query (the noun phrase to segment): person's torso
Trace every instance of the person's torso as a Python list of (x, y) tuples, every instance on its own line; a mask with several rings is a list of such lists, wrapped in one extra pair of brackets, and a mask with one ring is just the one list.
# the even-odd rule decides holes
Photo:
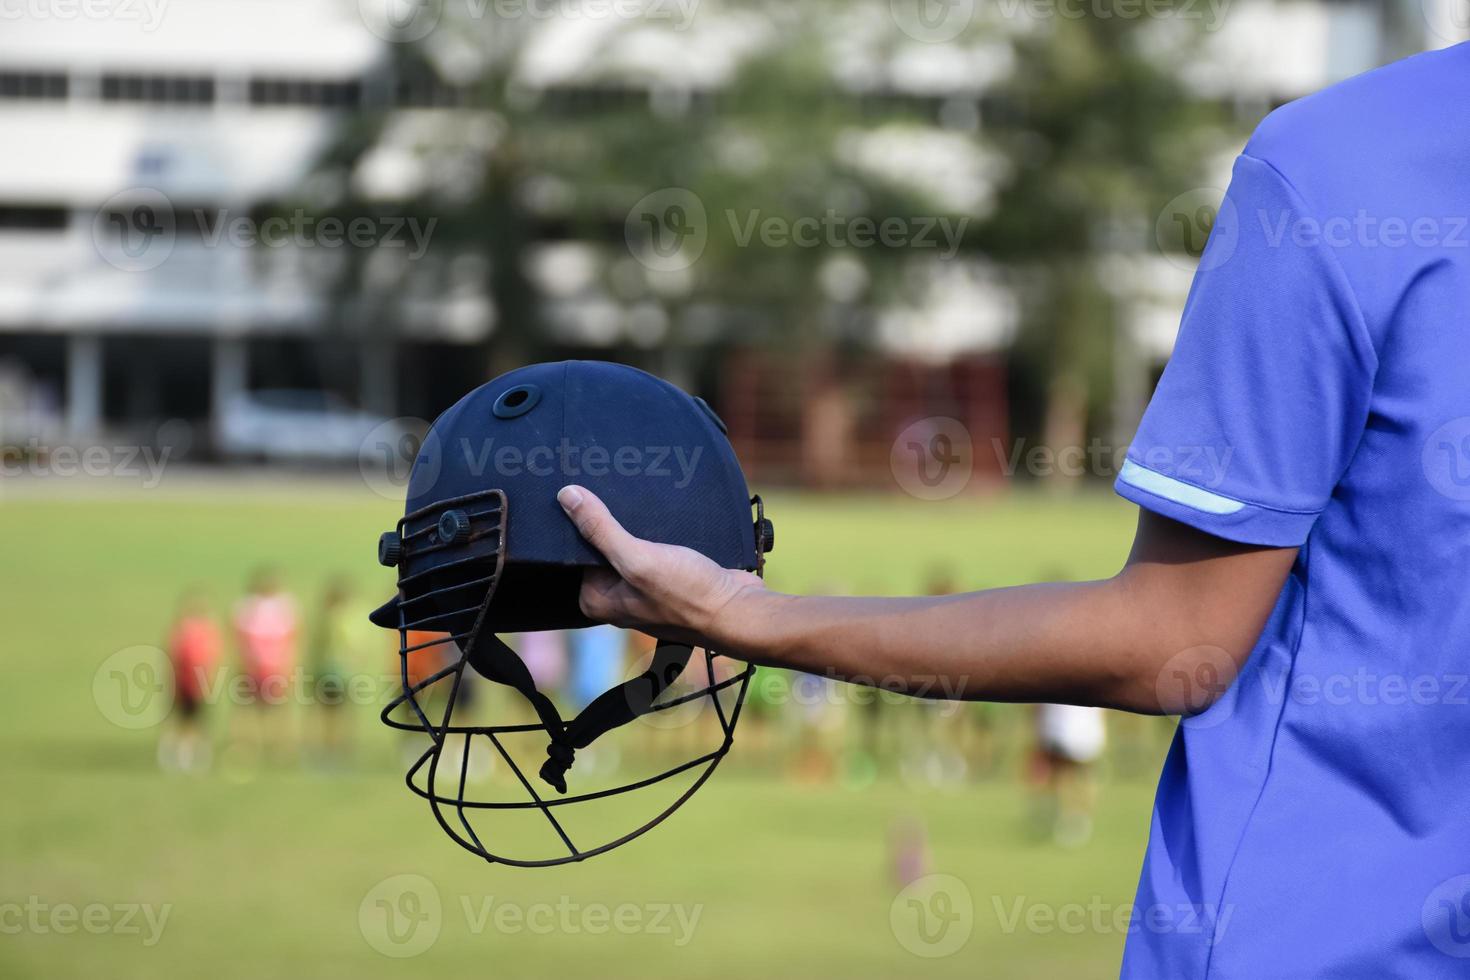
[[(1165, 765), (1124, 968), (1128, 977), (1470, 977), (1470, 100), (1470, 49), (1463, 46), (1409, 60), (1346, 83), (1275, 114), (1248, 147), (1318, 206), (1316, 216), (1237, 214), (1236, 220), (1277, 222), (1282, 235), (1318, 235), (1349, 281), (1379, 356), (1368, 420), (1352, 459), (1312, 530), (1257, 647), (1232, 688), (1207, 712), (1185, 723)], [(1302, 403), (1301, 425), (1315, 425), (1313, 403)]]

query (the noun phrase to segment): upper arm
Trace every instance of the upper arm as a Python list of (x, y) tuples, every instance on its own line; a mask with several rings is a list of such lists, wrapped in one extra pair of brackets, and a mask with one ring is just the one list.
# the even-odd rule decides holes
[(1161, 676), (1187, 677), (1195, 668), (1229, 682), (1256, 644), (1301, 547), (1353, 461), (1370, 413), (1378, 361), (1363, 314), (1330, 239), (1292, 234), (1303, 217), (1315, 217), (1315, 208), (1275, 166), (1255, 157), (1241, 156), (1196, 274), (1172, 355), (1130, 447), (1116, 483), (1117, 492), (1143, 507), (1132, 554), (1119, 580), (1134, 633), (1149, 636), (1147, 675), (1154, 690), (1131, 692), (1140, 700), (1167, 701), (1168, 685), (1154, 681)]
[(1297, 555), (1298, 548), (1253, 545), (1229, 541), (1141, 508), (1135, 539), (1128, 560), (1117, 580), (1140, 619), (1146, 621), (1155, 665), (1153, 693), (1165, 713), (1190, 713), (1208, 705), (1200, 702), (1200, 688), (1158, 682), (1164, 667), (1191, 677), (1207, 668), (1216, 680), (1214, 695), (1221, 693), (1250, 654), (1276, 602)]
[(1366, 427), (1378, 364), (1366, 324), (1330, 239), (1292, 234), (1303, 217), (1314, 213), (1293, 187), (1268, 163), (1242, 156), (1200, 262), (1185, 308), (1175, 347), (1128, 451), (1116, 484), (1118, 492), (1139, 505), (1222, 538), (1263, 545), (1301, 546), (1351, 463)]

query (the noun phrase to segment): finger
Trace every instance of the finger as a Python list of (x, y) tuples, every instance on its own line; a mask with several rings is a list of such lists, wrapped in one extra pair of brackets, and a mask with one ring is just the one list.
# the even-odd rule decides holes
[(584, 539), (606, 557), (616, 570), (625, 576), (636, 561), (638, 550), (642, 543), (626, 531), (597, 496), (580, 486), (568, 485), (558, 492), (557, 499)]
[(579, 593), (579, 605), (582, 613), (592, 619), (606, 621), (614, 604), (611, 599), (611, 591), (621, 579), (614, 570), (603, 568), (589, 568), (584, 570)]

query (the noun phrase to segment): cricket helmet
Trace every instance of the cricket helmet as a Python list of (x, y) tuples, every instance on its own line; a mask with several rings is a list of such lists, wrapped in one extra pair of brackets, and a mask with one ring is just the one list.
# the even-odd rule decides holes
[[(405, 516), (378, 540), (378, 561), (397, 570), (397, 594), (369, 616), (373, 623), (399, 632), (401, 693), (383, 710), (382, 720), (393, 728), (428, 733), (431, 742), (408, 770), (408, 788), (428, 801), (440, 825), (456, 842), (489, 861), (521, 866), (546, 866), (580, 860), (630, 841), (667, 817), (697, 790), (728, 750), (753, 667), (716, 665), (717, 651), (703, 652), (702, 688), (659, 701), (689, 667), (691, 647), (659, 639), (647, 668), (593, 699), (575, 716), (564, 720), (556, 700), (539, 690), (531, 668), (496, 633), (575, 629), (592, 625), (579, 608), (582, 571), (608, 564), (579, 534), (555, 498), (562, 486), (576, 482), (598, 495), (631, 534), (654, 541), (691, 547), (724, 567), (761, 572), (774, 536), (759, 499), (751, 497), (723, 424), (703, 400), (645, 372), (611, 362), (569, 361), (533, 365), (507, 373), (472, 391), (438, 418), (422, 442), (409, 475)], [(536, 736), (545, 746), (538, 780), (564, 795), (576, 752), (629, 722), (703, 699), (719, 720), (719, 742), (711, 750), (658, 773), (621, 785), (545, 799), (505, 745), (512, 737)], [(637, 828), (591, 847), (578, 847), (557, 815), (565, 807), (638, 791), (684, 774), (689, 788)], [(486, 844), (470, 815), (533, 808), (543, 814), (566, 853), (531, 857), (498, 854)], [(473, 724), (463, 709), (467, 665), (477, 675), (516, 691), (536, 719), (533, 723)], [(470, 752), (485, 742), (514, 774), (525, 799), (482, 799), (468, 786)], [(441, 652), (428, 670), (421, 662), (427, 650)]]

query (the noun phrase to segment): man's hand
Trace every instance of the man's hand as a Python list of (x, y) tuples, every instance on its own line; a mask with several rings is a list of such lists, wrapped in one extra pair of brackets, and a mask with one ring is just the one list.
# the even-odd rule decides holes
[(591, 619), (640, 630), (663, 639), (689, 642), (699, 646), (719, 645), (721, 616), (738, 596), (764, 588), (759, 577), (749, 572), (723, 569), (696, 551), (683, 547), (655, 543), (634, 537), (621, 526), (600, 499), (584, 488), (572, 485), (560, 490), (558, 500), (582, 536), (608, 559), (613, 568), (588, 570), (584, 575), (580, 596), (581, 611)]

